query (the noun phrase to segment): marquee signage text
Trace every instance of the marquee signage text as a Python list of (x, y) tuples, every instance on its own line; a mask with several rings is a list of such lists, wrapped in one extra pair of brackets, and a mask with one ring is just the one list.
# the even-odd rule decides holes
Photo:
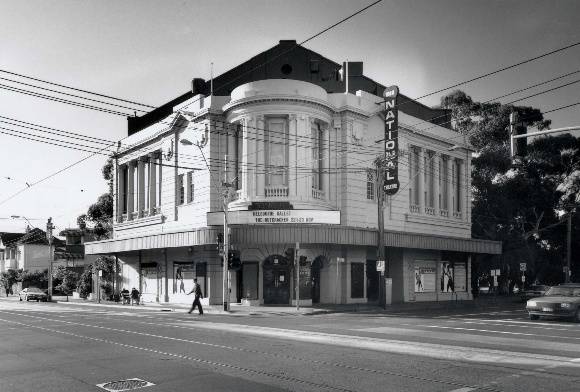
[[(249, 211), (230, 211), (228, 214), (228, 223), (233, 225), (238, 224), (260, 225), (271, 224), (340, 224), (340, 211), (308, 210), (251, 210)], [(223, 212), (212, 212), (207, 214), (207, 219), (208, 225), (223, 225)]]
[(398, 179), (398, 109), (396, 106), (397, 98), (399, 91), (397, 86), (391, 86), (386, 88), (384, 92), (385, 106), (385, 131), (384, 142), (385, 140), (384, 166), (385, 174), (383, 187), (386, 195), (393, 195), (398, 192), (400, 185)]

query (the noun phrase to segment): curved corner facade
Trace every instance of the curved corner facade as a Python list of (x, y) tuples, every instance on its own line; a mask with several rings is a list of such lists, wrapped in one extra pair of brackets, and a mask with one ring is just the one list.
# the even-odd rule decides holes
[[(186, 302), (194, 277), (200, 282), (209, 304), (223, 303), (223, 270), (218, 243), (219, 238), (229, 234), (230, 248), (241, 263), (229, 271), (230, 301), (251, 304), (296, 304), (297, 291), (301, 304), (377, 302), (383, 282), (377, 269), (378, 213), (384, 214), (387, 275), (392, 281), (392, 302), (435, 301), (470, 298), (471, 255), (478, 253), (501, 253), (501, 243), (471, 239), (470, 148), (459, 134), (430, 120), (439, 113), (417, 104), (411, 110), (399, 109), (399, 193), (387, 197), (383, 211), (378, 211), (375, 159), (382, 154), (385, 122), (378, 85), (359, 80), (362, 89), (346, 92), (341, 81), (332, 84), (319, 73), (335, 64), (305, 49), (293, 61), (281, 59), (278, 74), (262, 75), (233, 87), (228, 95), (193, 94), (176, 103), (172, 100), (170, 113), (128, 136), (116, 158), (114, 239), (86, 244), (88, 254), (114, 254), (119, 262), (117, 287), (138, 287), (147, 301)], [(227, 213), (230, 233), (223, 233), (224, 209)], [(294, 74), (290, 70), (297, 69), (308, 58), (306, 69)], [(234, 79), (235, 69), (225, 76)]]

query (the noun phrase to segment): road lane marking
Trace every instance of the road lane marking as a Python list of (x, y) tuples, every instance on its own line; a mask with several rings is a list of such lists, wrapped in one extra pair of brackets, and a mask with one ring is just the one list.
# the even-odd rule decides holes
[(480, 332), (498, 334), (516, 335), (538, 337), (551, 338), (580, 340), (580, 337), (561, 336), (553, 335), (547, 335), (531, 333), (492, 330), (471, 328), (459, 327), (444, 326), (430, 325), (421, 325), (399, 324), (403, 325), (419, 327), (436, 329), (440, 329), (461, 330), (475, 332)]
[(448, 321), (464, 321), (462, 320), (479, 322), (502, 323), (507, 323), (518, 324), (528, 326), (552, 326), (557, 325), (561, 328), (568, 327), (572, 330), (580, 330), (580, 324), (567, 324), (545, 323), (533, 321), (524, 321), (513, 319), (506, 319), (502, 320), (492, 319), (457, 318), (453, 318)]
[(477, 388), (466, 387), (464, 388), (456, 389), (449, 392), (468, 392), (473, 391), (479, 389)]
[[(560, 327), (558, 328), (543, 326), (542, 324), (538, 325), (534, 325), (533, 323), (527, 324), (522, 325), (517, 323), (511, 322), (509, 324), (505, 323), (499, 323), (495, 321), (482, 321), (484, 322), (479, 321), (460, 321), (464, 324), (469, 324), (491, 326), (505, 327), (522, 328), (534, 329), (547, 330), (561, 331), (566, 332), (577, 332), (573, 329), (564, 328)], [(448, 323), (454, 322), (460, 320), (444, 320)], [(548, 325), (554, 325), (553, 323)]]
[[(231, 332), (256, 336), (268, 337), (308, 343), (314, 343), (397, 354), (408, 355), (455, 361), (465, 361), (479, 363), (505, 364), (539, 366), (548, 366), (556, 363), (562, 366), (576, 367), (580, 368), (580, 363), (570, 362), (570, 358), (558, 356), (534, 354), (499, 350), (407, 341), (315, 332), (265, 327), (209, 322), (197, 322), (192, 320), (184, 327), (179, 325), (175, 326), (187, 329), (197, 329), (202, 328), (217, 331)], [(72, 322), (62, 321), (64, 323), (75, 324), (89, 327), (114, 330), (114, 328)], [(118, 330), (125, 333), (132, 333), (134, 331)], [(35, 316), (21, 315), (32, 318), (41, 318)], [(176, 338), (163, 337), (167, 339), (180, 340)]]
[[(454, 386), (461, 386), (470, 390), (480, 389), (492, 392), (499, 392), (497, 389), (488, 387), (472, 387), (460, 382), (433, 379), (429, 378), (399, 373), (391, 372), (383, 370), (367, 369), (344, 364), (334, 363), (322, 360), (312, 360), (305, 358), (300, 358), (287, 355), (274, 354), (260, 351), (193, 341), (189, 340), (132, 331), (122, 330), (100, 326), (86, 325), (87, 326), (101, 329), (121, 331), (127, 333), (180, 341), (189, 342), (210, 346), (226, 348), (241, 351), (261, 354), (295, 360), (327, 365), (352, 370), (362, 371), (379, 374), (396, 376), (420, 381), (424, 381)], [(347, 392), (356, 392), (344, 388), (331, 386), (294, 378), (290, 376), (284, 376), (240, 367), (201, 359), (179, 354), (169, 353), (161, 351), (117, 342), (107, 339), (101, 339), (73, 333), (55, 330), (10, 320), (6, 320), (0, 319), (0, 321), (3, 321), (20, 325), (72, 336), (83, 339), (103, 342), (128, 348), (136, 349), (198, 362), (220, 366), (248, 372), (261, 374), (267, 376), (308, 385), (312, 385), (326, 389), (330, 389), (339, 390)], [(85, 325), (79, 323), (55, 320), (64, 323), (79, 325)], [(24, 317), (41, 318), (40, 317), (24, 315)]]

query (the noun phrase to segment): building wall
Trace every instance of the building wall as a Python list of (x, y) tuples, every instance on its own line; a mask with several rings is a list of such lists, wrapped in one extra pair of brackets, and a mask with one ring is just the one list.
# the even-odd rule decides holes
[(46, 245), (24, 244), (26, 245), (19, 245), (18, 249), (20, 253), (20, 257), (18, 261), (18, 270), (20, 268), (29, 270), (30, 272), (35, 271), (42, 271), (49, 268), (50, 252), (50, 247)]

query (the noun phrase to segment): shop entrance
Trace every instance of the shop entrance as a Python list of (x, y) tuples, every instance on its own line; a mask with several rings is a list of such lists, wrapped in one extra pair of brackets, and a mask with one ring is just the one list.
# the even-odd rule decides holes
[(312, 263), (311, 269), (312, 289), (312, 304), (320, 303), (320, 284), (321, 270), (323, 266), (323, 262), (324, 258), (323, 256), (317, 256)]
[(366, 263), (367, 292), (367, 298), (369, 302), (378, 301), (379, 297), (380, 278), (380, 274), (376, 268), (376, 260), (367, 260)]
[(264, 304), (289, 304), (290, 302), (291, 263), (286, 257), (279, 255), (271, 255), (264, 261), (263, 268)]

